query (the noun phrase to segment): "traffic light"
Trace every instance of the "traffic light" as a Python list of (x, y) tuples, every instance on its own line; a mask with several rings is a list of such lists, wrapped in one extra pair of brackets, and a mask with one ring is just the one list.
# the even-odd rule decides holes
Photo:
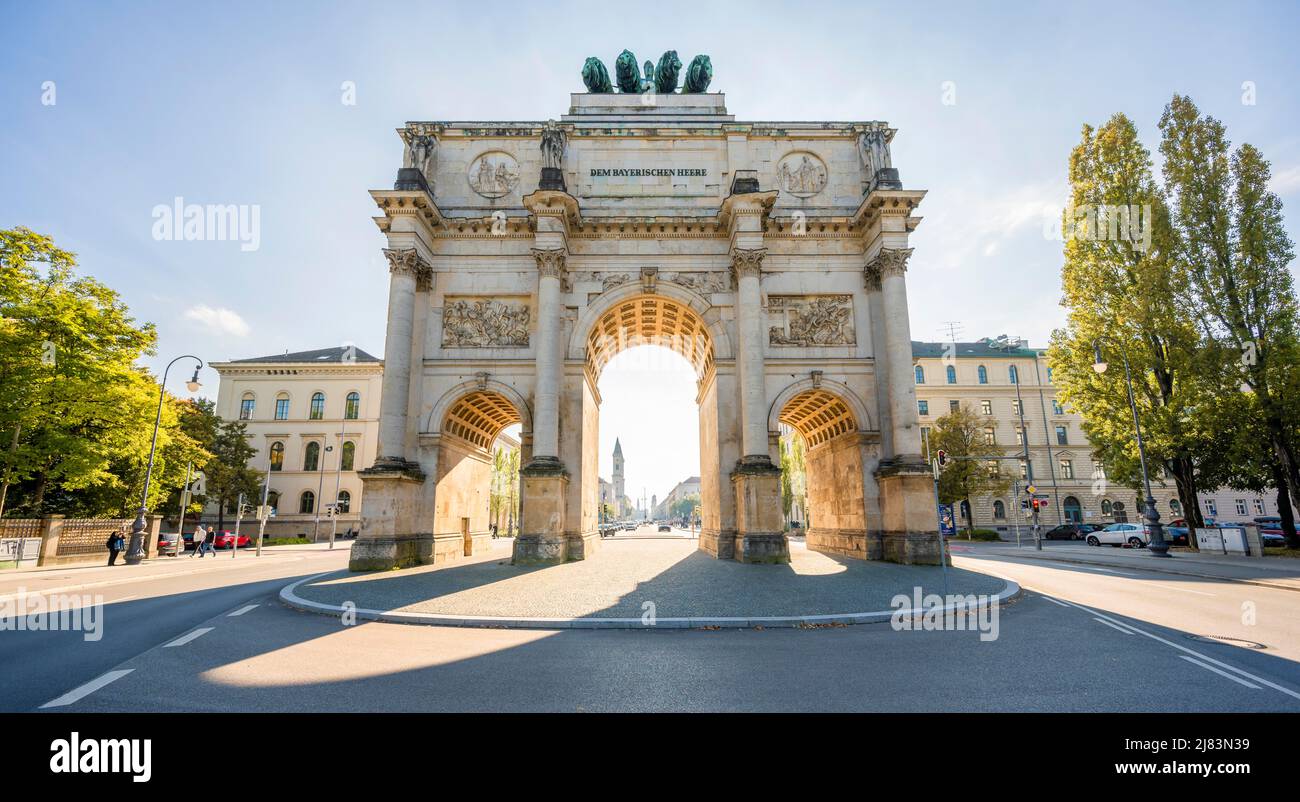
[(945, 450), (939, 449), (936, 454), (937, 463), (940, 468), (946, 467), (947, 455)]

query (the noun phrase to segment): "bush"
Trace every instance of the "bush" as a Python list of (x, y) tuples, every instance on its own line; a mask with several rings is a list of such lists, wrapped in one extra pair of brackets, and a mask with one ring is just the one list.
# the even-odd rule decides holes
[(976, 541), (1000, 541), (1001, 539), (999, 535), (996, 531), (988, 529), (975, 529), (970, 535), (970, 539)]
[(311, 541), (304, 537), (279, 537), (277, 538), (265, 538), (262, 545), (266, 546), (295, 545), (309, 544)]

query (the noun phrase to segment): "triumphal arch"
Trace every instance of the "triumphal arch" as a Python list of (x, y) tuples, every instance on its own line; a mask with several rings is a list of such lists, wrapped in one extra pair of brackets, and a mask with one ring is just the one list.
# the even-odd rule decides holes
[(522, 564), (598, 558), (598, 377), (608, 361), (623, 349), (651, 343), (669, 347), (691, 362), (698, 380), (702, 550), (713, 557), (753, 563), (786, 562), (777, 442), (782, 423), (796, 429), (807, 442), (808, 548), (871, 560), (937, 564), (941, 555), (930, 474), (921, 454), (905, 278), (922, 190), (905, 189), (889, 153), (895, 131), (883, 122), (738, 122), (720, 94), (707, 91), (713, 67), (700, 55), (684, 71), (672, 50), (642, 71), (626, 50), (612, 78), (597, 58), (582, 70), (588, 91), (573, 94), (558, 121), (414, 121), (399, 129), (406, 151), (394, 188), (372, 191), (391, 275), (377, 461), (366, 471), (362, 531), (351, 552), (353, 570), (446, 562), (487, 549), (491, 445), (505, 426), (522, 425), (521, 530), (512, 558)]

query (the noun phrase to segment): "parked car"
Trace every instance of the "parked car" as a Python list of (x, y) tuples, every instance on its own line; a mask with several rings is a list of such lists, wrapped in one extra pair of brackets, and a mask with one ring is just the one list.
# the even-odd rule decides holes
[(634, 531), (638, 528), (636, 522), (628, 522), (623, 527), (625, 531)]
[(1262, 543), (1266, 546), (1284, 546), (1286, 542), (1280, 516), (1259, 516), (1252, 520), (1256, 524)]
[(1150, 533), (1149, 528), (1146, 524), (1124, 523), (1115, 523), (1097, 531), (1089, 533), (1085, 536), (1086, 543), (1091, 546), (1099, 546), (1103, 543), (1117, 547), (1128, 546), (1132, 548), (1144, 548), (1149, 541)]
[[(214, 538), (213, 547), (216, 549), (225, 549), (234, 547), (236, 542), (236, 534), (230, 531), (219, 531)], [(252, 545), (251, 539), (248, 535), (242, 533), (238, 535), (237, 548), (246, 548)]]
[(1102, 528), (1099, 524), (1079, 523), (1071, 523), (1058, 526), (1045, 532), (1043, 538), (1049, 540), (1059, 539), (1070, 540), (1079, 540), (1084, 538), (1088, 533), (1096, 531)]
[(157, 546), (159, 554), (165, 554), (174, 555), (179, 553), (178, 544), (184, 542), (174, 533), (160, 533)]
[(658, 526), (658, 532), (671, 532), (672, 526), (666, 523), (663, 523)]

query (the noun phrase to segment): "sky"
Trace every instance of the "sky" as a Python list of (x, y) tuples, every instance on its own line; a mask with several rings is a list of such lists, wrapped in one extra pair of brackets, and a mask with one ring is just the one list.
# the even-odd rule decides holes
[[(1084, 123), (1099, 124), (1118, 111), (1129, 115), (1154, 153), (1160, 112), (1175, 91), (1226, 123), (1230, 139), (1257, 145), (1273, 163), (1274, 187), (1288, 209), (1300, 199), (1300, 53), (1293, 41), (1300, 19), (1297, 3), (877, 3), (657, 2), (651, 7), (611, 3), (243, 3), (0, 2), (0, 227), (26, 225), (78, 254), (81, 269), (119, 291), (137, 319), (157, 324), (160, 350), (145, 363), (158, 371), (175, 355), (193, 353), (210, 362), (350, 343), (382, 356), (388, 276), (368, 189), (390, 187), (403, 150), (394, 130), (409, 119), (553, 119), (565, 112), (587, 55), (609, 64), (626, 47), (642, 61), (674, 48), (685, 62), (706, 52), (714, 64), (714, 84), (738, 120), (885, 120), (898, 130), (891, 152), (905, 187), (928, 190), (907, 276), (913, 339), (938, 340), (955, 321), (959, 340), (1011, 333), (1041, 346), (1065, 317), (1059, 304), (1061, 245), (1049, 235), (1066, 197), (1066, 161)], [(698, 470), (696, 419), (688, 367), (655, 361), (657, 401), (646, 400), (644, 369), (620, 370), (618, 360), (602, 376), (601, 474), (608, 478), (613, 438), (622, 437), (631, 491), (662, 494)], [(154, 209), (180, 198), (190, 203), (237, 204), (260, 210), (258, 248), (244, 251), (240, 242), (156, 239)], [(206, 370), (204, 393), (215, 394), (216, 374)], [(167, 387), (185, 394), (179, 369)]]

